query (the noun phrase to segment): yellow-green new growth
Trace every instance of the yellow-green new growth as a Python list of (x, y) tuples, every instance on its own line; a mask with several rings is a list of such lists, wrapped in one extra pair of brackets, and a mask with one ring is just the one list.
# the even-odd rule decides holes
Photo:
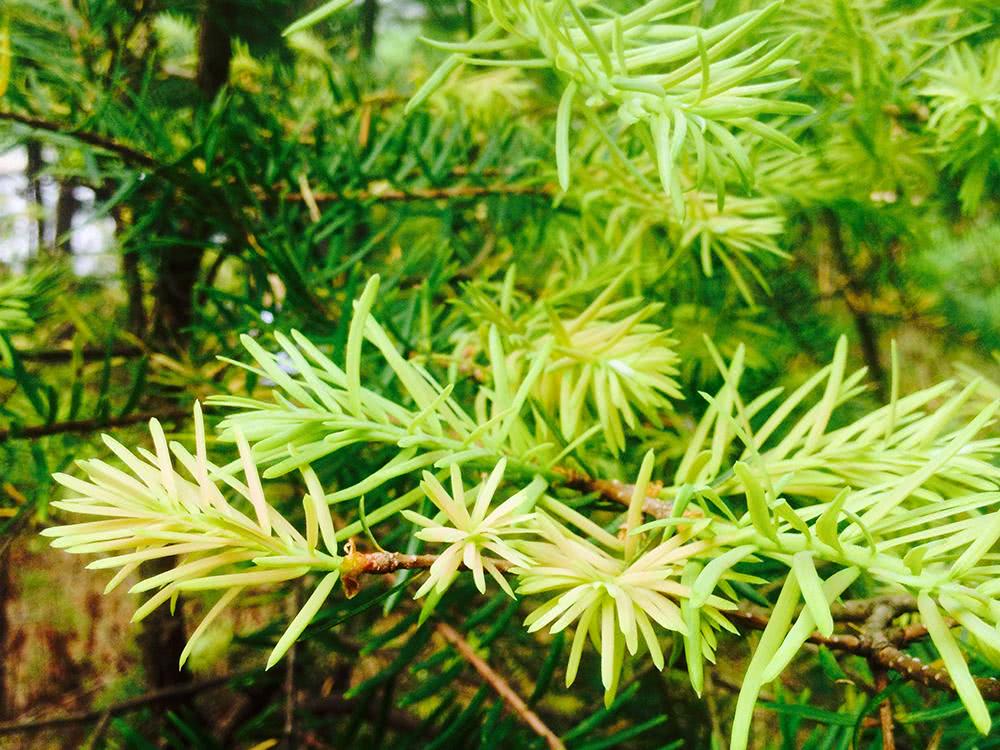
[(642, 419), (659, 426), (664, 415), (671, 410), (671, 401), (684, 398), (675, 379), (679, 359), (673, 349), (674, 342), (669, 331), (649, 320), (662, 308), (656, 304), (645, 305), (628, 314), (622, 314), (639, 306), (638, 299), (611, 300), (624, 278), (609, 285), (581, 314), (571, 318), (562, 318), (550, 309), (529, 320), (525, 337), (529, 343), (522, 348), (515, 348), (509, 357), (511, 371), (517, 373), (523, 370), (529, 354), (538, 350), (551, 351), (549, 362), (536, 382), (533, 393), (539, 404), (556, 419), (563, 439), (571, 441), (590, 429), (596, 420), (612, 453), (619, 454), (626, 446), (626, 429), (635, 430)]
[(929, 81), (920, 93), (929, 98), (930, 112), (927, 128), (934, 134), (940, 159), (950, 172), (963, 174), (959, 195), (965, 212), (971, 214), (979, 205), (987, 188), (989, 179), (1000, 171), (1000, 98), (1000, 40), (983, 46), (979, 56), (966, 44), (948, 47), (946, 58), (940, 66), (927, 72)]
[(528, 558), (515, 547), (516, 538), (534, 532), (530, 524), (535, 519), (531, 509), (547, 485), (540, 477), (497, 506), (492, 503), (506, 468), (506, 459), (501, 459), (484, 483), (467, 496), (458, 465), (453, 463), (450, 468), (451, 495), (430, 472), (424, 472), (421, 488), (440, 512), (433, 520), (411, 510), (402, 510), (404, 517), (422, 528), (415, 535), (425, 542), (448, 545), (432, 565), (427, 579), (413, 597), (420, 598), (433, 590), (439, 596), (446, 591), (463, 565), (472, 572), (476, 587), (481, 593), (486, 591), (485, 573), (489, 573), (504, 591), (513, 598), (514, 593), (494, 561), (483, 555), (484, 550), (513, 565), (524, 566), (529, 564)]
[[(518, 595), (546, 594), (552, 598), (526, 616), (525, 623), (530, 633), (547, 627), (552, 634), (576, 623), (566, 676), (567, 687), (574, 682), (588, 634), (601, 658), (601, 673), (606, 703), (611, 703), (617, 690), (626, 651), (635, 656), (641, 640), (657, 668), (663, 669), (664, 659), (654, 623), (665, 630), (685, 633), (686, 629), (677, 601), (689, 596), (689, 588), (678, 581), (685, 560), (707, 548), (703, 543), (684, 544), (676, 536), (645, 552), (630, 562), (619, 555), (614, 555), (570, 531), (547, 516), (540, 515), (538, 521), (541, 540), (527, 542), (522, 546), (533, 561), (530, 567), (516, 569), (519, 578)], [(713, 597), (711, 605), (726, 606), (723, 601)]]
[[(640, 123), (639, 138), (655, 158), (662, 186), (679, 208), (683, 201), (678, 164), (687, 152), (693, 152), (699, 184), (707, 173), (720, 183), (724, 162), (733, 161), (747, 183), (752, 171), (746, 149), (733, 134), (734, 129), (746, 131), (784, 148), (794, 148), (794, 143), (777, 129), (759, 119), (762, 115), (807, 113), (812, 110), (803, 104), (769, 98), (795, 83), (786, 73), (796, 62), (782, 56), (795, 40), (789, 36), (767, 51), (763, 41), (736, 52), (777, 11), (780, 2), (742, 14), (704, 30), (680, 21), (692, 7), (677, 0), (655, 0), (623, 14), (585, 2), (539, 2), (531, 0), (499, 0), (482, 4), (493, 20), (469, 41), (453, 43), (426, 40), (434, 46), (453, 53), (422, 86), (408, 104), (408, 110), (420, 104), (463, 64), (474, 65), (553, 69), (565, 84), (556, 115), (556, 159), (559, 182), (565, 191), (570, 181), (571, 121), (574, 111), (583, 113), (588, 125), (610, 144), (625, 168), (634, 169), (615, 143), (615, 131)], [(617, 126), (600, 118), (608, 110), (617, 113)], [(516, 57), (496, 58), (506, 52)]]
[[(126, 472), (98, 459), (77, 462), (87, 479), (56, 473), (56, 480), (77, 495), (51, 504), (60, 510), (101, 519), (45, 529), (41, 534), (53, 538), (52, 545), (74, 554), (113, 553), (88, 564), (90, 569), (118, 569), (104, 591), (109, 592), (151, 560), (168, 557), (179, 558), (172, 569), (140, 580), (129, 589), (131, 593), (154, 592), (136, 611), (132, 620), (137, 623), (164, 602), (174, 603), (181, 592), (214, 590), (224, 592), (193, 633), (181, 656), (181, 666), (212, 622), (247, 587), (286, 582), (315, 571), (327, 574), (273, 650), (268, 665), (274, 664), (301, 633), (336, 582), (340, 566), (332, 520), (315, 476), (307, 470), (306, 479), (310, 492), (303, 500), (307, 528), (304, 535), (267, 502), (246, 441), (239, 433), (240, 467), (246, 481), (208, 461), (204, 424), (199, 404), (194, 409), (196, 449), (194, 455), (176, 441), (169, 444), (157, 419), (149, 423), (155, 451), (138, 448), (137, 455), (107, 435), (104, 443), (128, 467)], [(174, 468), (177, 461), (185, 473)]]

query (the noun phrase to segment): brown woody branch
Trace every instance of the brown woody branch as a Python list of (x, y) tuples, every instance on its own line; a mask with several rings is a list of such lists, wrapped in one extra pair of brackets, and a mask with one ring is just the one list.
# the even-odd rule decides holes
[[(890, 620), (900, 615), (917, 611), (917, 605), (916, 598), (908, 594), (897, 594), (869, 599), (849, 600), (837, 605), (831, 605), (831, 612), (837, 621), (866, 623), (877, 611), (883, 618), (886, 612), (891, 612)], [(880, 629), (885, 629), (890, 623), (886, 622)]]
[[(83, 362), (103, 361), (107, 357), (138, 357), (149, 352), (141, 347), (132, 345), (114, 346), (110, 350), (99, 348), (85, 348), (80, 351), (80, 357)], [(18, 352), (18, 357), (23, 361), (50, 364), (70, 362), (74, 356), (74, 351), (70, 349), (55, 348), (47, 349), (29, 350)]]
[(550, 750), (565, 750), (565, 746), (559, 738), (525, 702), (503, 677), (475, 652), (474, 648), (451, 625), (441, 622), (436, 625), (437, 632), (456, 648), (459, 653), (497, 694), (517, 717), (533, 731), (545, 740)]
[[(350, 598), (356, 595), (361, 589), (361, 576), (392, 574), (401, 570), (428, 570), (439, 557), (433, 554), (414, 555), (388, 551), (368, 552), (359, 552), (350, 542), (345, 549), (346, 554), (342, 561), (340, 569), (340, 579), (346, 595)], [(512, 567), (508, 561), (500, 559), (489, 560), (498, 570), (505, 571)]]
[[(891, 699), (887, 697), (881, 702), (879, 709), (879, 723), (882, 733), (882, 742), (883, 750), (895, 750), (894, 720), (892, 709)], [(888, 685), (888, 676), (886, 670), (875, 667), (873, 671), (875, 675), (875, 689), (879, 692), (885, 690)]]
[[(857, 634), (838, 634), (824, 636), (817, 632), (810, 635), (809, 642), (867, 658), (874, 666), (898, 672), (905, 679), (929, 687), (954, 693), (954, 686), (946, 671), (933, 668), (902, 650), (907, 644), (926, 638), (927, 630), (921, 623), (891, 628), (891, 622), (896, 616), (913, 610), (912, 599), (908, 594), (863, 600), (852, 600), (832, 609), (837, 622), (855, 622), (865, 613), (866, 628)], [(359, 553), (351, 548), (344, 560), (341, 577), (349, 597), (355, 595), (361, 587), (361, 576), (393, 573), (401, 569), (428, 569), (438, 557), (432, 554), (412, 555), (390, 552)], [(746, 610), (735, 610), (724, 613), (735, 624), (762, 631), (769, 621), (767, 615)], [(976, 683), (985, 699), (1000, 702), (1000, 680), (993, 678), (976, 678)], [(509, 564), (501, 560), (493, 560), (500, 569), (509, 569)]]
[(21, 733), (30, 733), (63, 727), (102, 721), (105, 716), (113, 717), (154, 705), (166, 705), (184, 700), (196, 694), (221, 687), (233, 680), (256, 674), (260, 670), (250, 670), (157, 690), (121, 702), (102, 709), (24, 721), (0, 723), (0, 736)]
[[(951, 693), (955, 692), (954, 685), (946, 671), (934, 668), (902, 650), (907, 644), (926, 637), (927, 632), (923, 625), (913, 625), (902, 627), (888, 627), (891, 622), (901, 611), (897, 608), (906, 600), (902, 597), (884, 597), (864, 601), (848, 602), (848, 618), (839, 617), (835, 609), (834, 616), (839, 621), (852, 621), (859, 610), (866, 609), (870, 612), (865, 628), (859, 634), (838, 634), (824, 636), (817, 632), (810, 635), (809, 642), (836, 650), (864, 657), (875, 667), (895, 671), (908, 681)], [(769, 621), (766, 615), (744, 610), (735, 610), (724, 613), (732, 623), (763, 631)], [(975, 678), (976, 685), (985, 699), (1000, 703), (1000, 680), (993, 678)]]
[(91, 132), (74, 130), (66, 124), (43, 119), (10, 111), (0, 111), (0, 120), (6, 120), (19, 123), (31, 128), (70, 137), (82, 143), (116, 154), (126, 161), (153, 171), (160, 166), (154, 157), (118, 140)]
[[(606, 500), (627, 506), (630, 504), (635, 485), (618, 480), (594, 479), (564, 467), (556, 467), (555, 471), (565, 478), (564, 486), (585, 493), (596, 493)], [(647, 496), (644, 502), (644, 513), (657, 519), (669, 517), (673, 507), (671, 502), (659, 500), (658, 497), (663, 485), (659, 482), (651, 482), (647, 489)]]
[[(898, 613), (898, 605), (893, 602), (883, 602), (871, 608), (871, 613), (865, 623), (862, 631), (872, 640), (873, 644), (880, 650), (893, 645), (886, 631)], [(887, 696), (879, 705), (879, 721), (881, 726), (883, 750), (895, 750), (894, 721), (893, 717), (891, 699)], [(868, 657), (875, 679), (875, 687), (878, 692), (882, 692), (888, 685), (888, 669), (878, 664), (874, 657)]]
[(152, 414), (148, 413), (140, 413), (103, 419), (96, 418), (92, 419), (57, 422), (50, 424), (0, 430), (0, 443), (10, 440), (39, 438), (58, 434), (75, 433), (87, 433), (108, 428), (116, 428), (146, 422), (155, 417), (161, 421), (178, 422), (187, 419), (191, 414), (185, 410), (170, 410), (164, 412)]
[(486, 186), (466, 185), (449, 186), (434, 188), (414, 188), (406, 191), (390, 188), (348, 192), (313, 192), (308, 197), (300, 192), (291, 192), (284, 195), (284, 200), (294, 202), (305, 202), (307, 198), (313, 200), (318, 204), (346, 201), (370, 201), (399, 202), (468, 199), (492, 196), (505, 196), (532, 195), (547, 196), (555, 194), (555, 186), (551, 184), (533, 185), (517, 185), (498, 184)]

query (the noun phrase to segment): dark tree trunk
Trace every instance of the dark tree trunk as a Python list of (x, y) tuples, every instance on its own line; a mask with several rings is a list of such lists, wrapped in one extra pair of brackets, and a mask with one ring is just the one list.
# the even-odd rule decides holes
[(361, 12), (362, 27), (361, 44), (362, 53), (366, 56), (370, 56), (374, 47), (375, 39), (375, 30), (379, 9), (378, 0), (364, 0)]
[(12, 578), (10, 574), (9, 563), (11, 551), (9, 547), (0, 556), (0, 656), (2, 660), (0, 664), (0, 720), (9, 718), (12, 707), (12, 703), (8, 685), (8, 671), (10, 663), (7, 646), (10, 633), (10, 626), (7, 609), (8, 600), (12, 598), (11, 594)]
[(844, 290), (843, 299), (854, 321), (865, 363), (870, 377), (876, 386), (880, 395), (885, 396), (885, 377), (879, 356), (878, 337), (873, 320), (865, 306), (866, 302), (871, 296), (863, 282), (858, 278), (845, 246), (843, 231), (839, 218), (832, 209), (824, 209), (823, 216), (828, 232), (831, 251), (839, 272), (844, 278)]
[[(206, 223), (184, 219), (180, 228), (180, 235), (190, 241), (165, 250), (159, 258), (153, 292), (155, 304), (152, 337), (155, 346), (167, 349), (181, 349), (188, 343), (194, 315), (194, 290), (199, 278), (204, 251), (197, 244), (205, 240), (211, 229)], [(179, 660), (186, 638), (181, 601), (178, 602), (173, 616), (166, 607), (160, 607), (147, 618), (140, 639), (148, 684), (153, 688), (162, 688), (190, 680), (190, 672), (179, 670)], [(206, 0), (202, 7), (198, 40), (198, 64), (196, 80), (203, 97), (209, 101), (215, 98), (228, 81), (232, 44), (228, 23), (235, 15), (237, 8), (228, 0)], [(175, 558), (146, 562), (140, 571), (145, 578), (177, 565)], [(145, 323), (139, 294), (138, 308), (130, 309), (130, 318), (137, 327)], [(138, 284), (138, 267), (130, 271), (126, 265), (126, 276), (131, 289)]]
[[(194, 310), (193, 306), (194, 288), (198, 281), (203, 253), (201, 248), (184, 245), (164, 249), (159, 258), (154, 289), (154, 319), (152, 338), (156, 345), (165, 349), (181, 350), (189, 339)], [(193, 238), (197, 236), (194, 229), (189, 224), (183, 228), (182, 235)]]
[[(138, 252), (134, 250), (126, 249), (121, 258), (124, 288), (128, 299), (128, 311), (127, 330), (141, 339), (147, 333), (147, 322), (144, 304), (144, 294), (141, 277), (140, 266), (140, 258)], [(116, 223), (116, 233), (125, 234), (127, 212), (122, 210), (124, 204), (117, 204), (111, 208), (112, 215)], [(96, 189), (97, 200), (105, 202), (111, 198), (112, 190), (110, 186), (106, 185)]]
[(138, 252), (131, 251), (123, 254), (122, 263), (125, 287), (128, 299), (128, 331), (141, 338), (145, 334), (147, 327), (146, 312), (144, 307), (143, 290)]
[(74, 192), (77, 182), (71, 178), (60, 184), (55, 213), (55, 234), (53, 240), (53, 249), (68, 254), (72, 253), (70, 238), (70, 233), (72, 229), (72, 220), (79, 207), (79, 202), (76, 198)]
[(43, 168), (42, 151), (41, 143), (36, 140), (29, 140), (26, 145), (27, 156), (26, 173), (27, 182), (25, 198), (28, 204), (28, 210), (31, 217), (31, 228), (29, 236), (29, 252), (39, 254), (43, 245), (44, 227), (44, 219), (42, 215), (43, 204), (42, 200), (40, 175)]
[[(189, 222), (182, 228), (181, 235), (193, 239), (192, 244), (173, 247), (164, 251), (159, 260), (154, 291), (155, 305), (152, 338), (160, 346), (173, 349), (182, 349), (189, 339), (189, 329), (193, 321), (194, 288), (199, 278), (204, 251), (193, 244), (203, 239), (209, 228)], [(198, 62), (196, 82), (205, 99), (213, 100), (228, 82), (232, 46), (232, 39), (228, 25), (239, 9), (230, 0), (208, 0), (202, 7), (198, 39)]]
[[(193, 677), (188, 670), (179, 668), (179, 662), (186, 640), (185, 628), (180, 599), (173, 615), (167, 605), (162, 605), (148, 615), (144, 621), (138, 638), (147, 685), (152, 689), (159, 689), (190, 682)], [(141, 567), (141, 576), (150, 577), (167, 571), (176, 566), (177, 560), (173, 558), (163, 558), (145, 562)]]
[(203, 6), (200, 21), (198, 43), (198, 63), (196, 81), (199, 88), (207, 98), (213, 99), (228, 82), (230, 63), (232, 55), (232, 39), (228, 24), (240, 10), (234, 3), (227, 0), (207, 0)]

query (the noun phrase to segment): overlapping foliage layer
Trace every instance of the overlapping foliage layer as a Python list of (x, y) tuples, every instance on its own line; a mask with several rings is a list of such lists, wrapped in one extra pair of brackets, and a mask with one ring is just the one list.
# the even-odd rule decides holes
[[(394, 18), (374, 59), (360, 63), (338, 24), (367, 11), (336, 0), (301, 18), (280, 45), (236, 24), (228, 88), (201, 101), (189, 91), (195, 27), (182, 13), (156, 13), (135, 21), (156, 43), (147, 61), (115, 2), (82, 9), (18, 0), (13, 14), (17, 54), (4, 111), (20, 120), (17, 137), (65, 128), (68, 171), (101, 181), (126, 254), (162, 275), (180, 250), (198, 248), (187, 315), (136, 368), (123, 406), (113, 396), (114, 341), (82, 326), (72, 353), (75, 380), (98, 379), (93, 427), (168, 403), (193, 412), (191, 432), (169, 436), (154, 418), (151, 449), (105, 437), (106, 453), (68, 466), (78, 446), (49, 447), (57, 460), (32, 454), (42, 498), (49, 473), (70, 492), (51, 502), (61, 522), (42, 531), (57, 549), (98, 556), (88, 567), (115, 571), (107, 587), (140, 595), (136, 622), (165, 607), (202, 612), (179, 661), (201, 654), (235, 609), (269, 591), (296, 602), (294, 612), (243, 641), (268, 651), (268, 668), (302, 647), (327, 656), (355, 636), (352, 665), (401, 643), (349, 688), (352, 697), (409, 683), (401, 703), (415, 707), (442, 745), (459, 737), (484, 747), (534, 738), (602, 748), (667, 730), (678, 712), (651, 697), (679, 670), (712, 718), (709, 742), (761, 746), (777, 731), (787, 746), (846, 747), (860, 737), (883, 744), (896, 720), (920, 744), (944, 717), (937, 742), (990, 743), (1000, 645), (1000, 390), (988, 374), (995, 296), (968, 279), (992, 279), (998, 168), (996, 8), (980, 3), (786, 0), (782, 3), (507, 1), (473, 3), (464, 19), (447, 3), (430, 38), (410, 47)], [(12, 432), (78, 421), (89, 404), (77, 384), (66, 400), (12, 335), (44, 331), (57, 277), (44, 274), (0, 287), (3, 374), (13, 383)], [(508, 664), (558, 724), (562, 740), (485, 705), (487, 685), (465, 695), (461, 651), (431, 642), (451, 622), (485, 657)], [(955, 377), (938, 362), (932, 380), (909, 370), (914, 328), (941, 350), (968, 356)], [(812, 703), (806, 677), (817, 644), (821, 672), (843, 688)], [(858, 599), (891, 607), (881, 630), (854, 614)], [(118, 40), (116, 58), (85, 54), (105, 28)], [(887, 704), (890, 719), (876, 739), (865, 718)], [(922, 714), (931, 687), (958, 694)], [(599, 738), (600, 722), (624, 714), (633, 720)], [(893, 661), (871, 640), (892, 633)], [(107, 351), (88, 372), (84, 346)], [(54, 31), (64, 21), (77, 31), (72, 45)], [(131, 96), (106, 91), (114, 78)], [(144, 343), (142, 323), (126, 341)], [(866, 367), (853, 367), (852, 340)]]

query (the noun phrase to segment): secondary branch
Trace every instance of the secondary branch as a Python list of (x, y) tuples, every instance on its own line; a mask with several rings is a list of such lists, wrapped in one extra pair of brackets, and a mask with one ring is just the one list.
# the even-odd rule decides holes
[(317, 204), (325, 204), (346, 201), (362, 201), (401, 202), (467, 199), (491, 196), (548, 196), (554, 194), (554, 186), (549, 184), (537, 185), (516, 185), (498, 184), (485, 186), (469, 185), (460, 185), (429, 188), (414, 188), (403, 191), (393, 188), (372, 188), (363, 191), (347, 192), (312, 192), (308, 196), (300, 192), (291, 192), (282, 196), (286, 201), (297, 202), (313, 201)]
[[(906, 645), (927, 637), (927, 631), (921, 623), (900, 627), (891, 627), (891, 621), (900, 614), (910, 611), (911, 596), (905, 595), (891, 595), (867, 600), (852, 600), (832, 610), (837, 622), (856, 622), (862, 613), (867, 613), (865, 630), (858, 634), (838, 634), (824, 636), (817, 632), (810, 635), (809, 642), (836, 650), (865, 657), (875, 666), (895, 671), (911, 682), (953, 693), (954, 685), (946, 671), (933, 668), (902, 650)], [(428, 569), (438, 558), (434, 554), (410, 555), (392, 552), (358, 552), (352, 549), (344, 561), (341, 576), (348, 595), (352, 596), (360, 590), (362, 576), (388, 574), (405, 569)], [(768, 624), (768, 615), (746, 610), (732, 610), (724, 613), (735, 624), (762, 631)], [(976, 683), (985, 699), (1000, 702), (1000, 680), (993, 678), (976, 678)], [(505, 561), (493, 560), (494, 564), (506, 571), (510, 566)]]
[(0, 443), (10, 440), (39, 438), (58, 434), (73, 433), (86, 433), (107, 428), (116, 428), (146, 422), (155, 417), (162, 421), (177, 422), (187, 419), (191, 414), (186, 410), (171, 410), (156, 414), (144, 413), (139, 413), (103, 419), (99, 418), (56, 422), (50, 424), (0, 430)]
[[(626, 506), (630, 505), (635, 485), (617, 480), (599, 479), (591, 478), (567, 468), (557, 467), (555, 471), (565, 477), (564, 486), (585, 493), (596, 493), (606, 500)], [(647, 496), (644, 502), (644, 512), (648, 515), (658, 519), (669, 517), (674, 505), (670, 502), (659, 500), (659, 493), (662, 488), (661, 482), (651, 482), (647, 489)]]
[(116, 154), (126, 161), (138, 166), (153, 170), (160, 166), (155, 158), (131, 146), (111, 138), (87, 131), (78, 131), (73, 129), (65, 124), (10, 111), (0, 111), (0, 120), (6, 120), (19, 123), (35, 130), (41, 130), (72, 138), (82, 143)]
[[(922, 624), (896, 628), (888, 627), (891, 616), (883, 629), (869, 625), (859, 634), (836, 634), (826, 637), (815, 631), (808, 639), (810, 643), (825, 646), (830, 649), (865, 657), (875, 666), (895, 671), (903, 678), (914, 683), (955, 694), (954, 684), (946, 671), (934, 668), (902, 650), (905, 645), (927, 636), (926, 630)], [(769, 621), (766, 615), (740, 610), (725, 612), (728, 619), (735, 624), (762, 631)], [(1000, 703), (1000, 680), (993, 678), (975, 678), (976, 685), (985, 699)], [(869, 609), (874, 609), (883, 605), (891, 610), (893, 604), (886, 604), (886, 598), (876, 598), (868, 601)]]
[(455, 629), (442, 621), (436, 625), (437, 632), (456, 648), (459, 653), (497, 694), (514, 714), (533, 731), (545, 740), (550, 750), (565, 750), (565, 746), (559, 738), (525, 702), (503, 677), (493, 669)]
[(196, 694), (221, 687), (233, 680), (256, 674), (260, 670), (252, 670), (246, 672), (231, 674), (153, 691), (101, 709), (53, 717), (0, 724), (0, 736), (21, 733), (28, 733), (99, 721), (106, 716), (116, 716), (134, 711), (151, 705), (175, 703)]

